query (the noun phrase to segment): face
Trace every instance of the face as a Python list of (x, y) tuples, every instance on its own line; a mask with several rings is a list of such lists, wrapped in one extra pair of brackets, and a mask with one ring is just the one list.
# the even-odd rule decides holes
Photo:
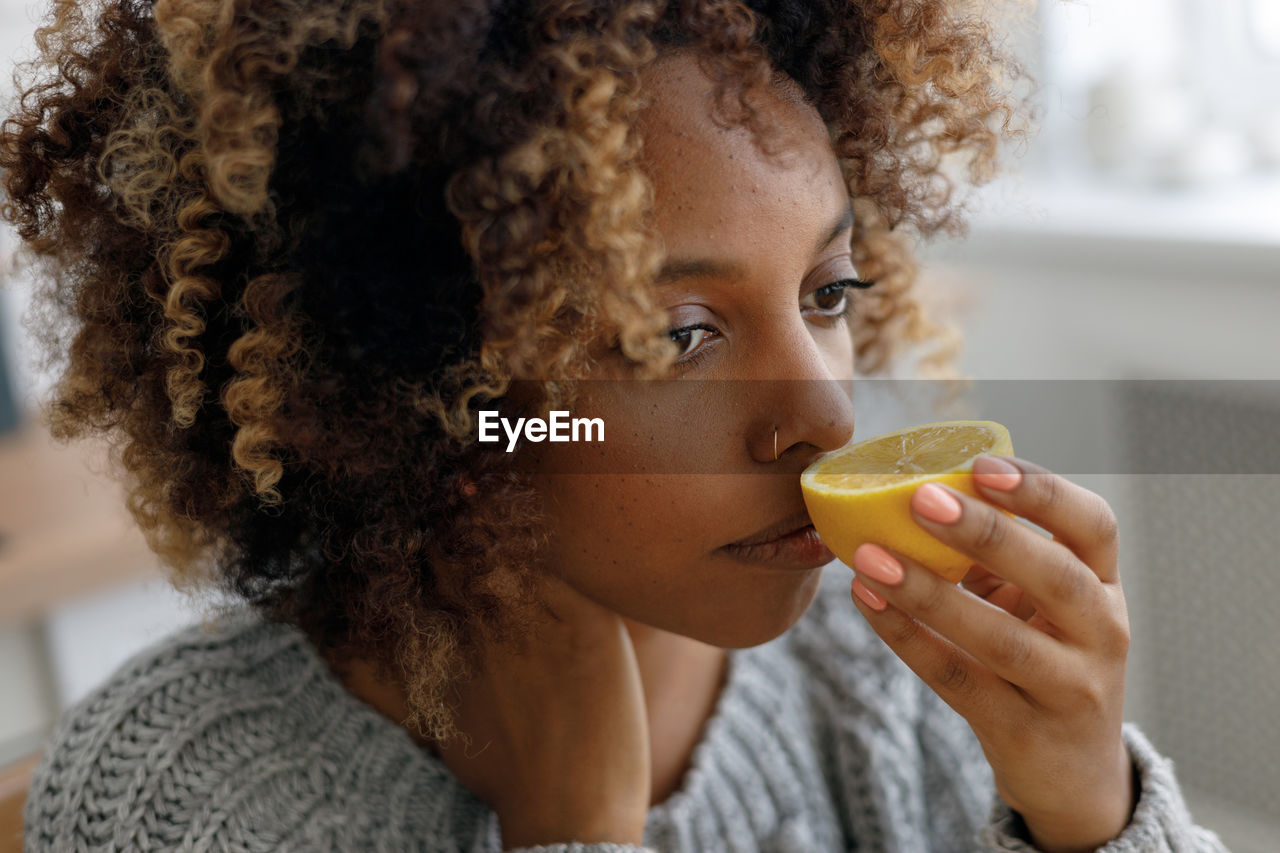
[(666, 265), (660, 292), (682, 358), (670, 383), (591, 382), (571, 415), (604, 420), (605, 444), (540, 444), (534, 479), (545, 499), (553, 530), (544, 569), (557, 573), (581, 593), (633, 621), (727, 648), (757, 645), (782, 633), (799, 619), (817, 592), (820, 568), (833, 558), (810, 531), (751, 548), (733, 545), (779, 527), (785, 532), (807, 524), (798, 475), (817, 455), (845, 444), (853, 433), (853, 352), (842, 282), (858, 278), (851, 258), (848, 196), (823, 123), (790, 82), (753, 93), (753, 102), (782, 133), (783, 161), (763, 155), (746, 129), (722, 129), (712, 121), (712, 85), (687, 52), (663, 57), (647, 69), (642, 82), (652, 99), (641, 124), (644, 169), (654, 188), (655, 223), (666, 247)]

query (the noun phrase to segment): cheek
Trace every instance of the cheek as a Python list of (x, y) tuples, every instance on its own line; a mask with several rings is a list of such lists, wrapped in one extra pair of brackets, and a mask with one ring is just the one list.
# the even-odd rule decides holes
[(742, 522), (770, 478), (760, 476), (616, 475), (544, 478), (539, 487), (545, 494), (552, 525), (541, 568), (556, 574), (593, 601), (632, 621), (722, 647), (749, 647), (775, 638), (799, 619), (817, 591), (818, 573), (750, 571), (714, 553), (716, 548), (743, 535)]
[(552, 522), (554, 548), (550, 552), (566, 571), (575, 566), (598, 573), (622, 565), (632, 577), (681, 573), (688, 564), (736, 537), (721, 535), (727, 494), (723, 471), (730, 469), (734, 435), (742, 431), (724, 415), (737, 409), (714, 396), (730, 383), (713, 383), (709, 393), (705, 385), (685, 382), (650, 388), (647, 394), (630, 393), (621, 383), (604, 383), (594, 390), (597, 396), (579, 410), (604, 420), (606, 441), (596, 445), (566, 443), (543, 446), (534, 469), (535, 482)]
[(705, 614), (683, 611), (686, 603), (708, 600), (709, 593), (724, 583), (711, 552), (734, 537), (726, 535), (712, 480), (723, 478), (673, 475), (597, 476), (593, 477), (558, 477), (547, 483), (552, 528), (545, 549), (545, 570), (555, 573), (592, 600), (627, 617), (687, 633), (707, 618)]
[(678, 573), (689, 563), (718, 546), (716, 521), (709, 509), (716, 504), (710, 477), (672, 474), (627, 475), (607, 474), (554, 476), (540, 478), (537, 488), (547, 497), (546, 506), (552, 522), (552, 542), (548, 553), (563, 564), (560, 569), (612, 573), (614, 566), (623, 566), (631, 576)]
[(599, 385), (596, 398), (574, 411), (577, 416), (601, 416), (606, 423), (606, 444), (541, 444), (531, 472), (549, 522), (548, 539), (540, 551), (539, 568), (557, 575), (593, 601), (631, 620), (723, 647), (743, 647), (771, 640), (797, 620), (815, 593), (818, 574), (752, 570), (715, 551), (772, 520), (761, 507), (777, 507), (798, 496), (798, 478), (793, 475), (781, 479), (748, 472), (755, 466), (742, 442), (744, 427), (734, 419), (756, 409), (730, 393), (741, 393), (744, 383), (676, 383), (653, 395), (623, 394), (601, 401), (612, 384)]

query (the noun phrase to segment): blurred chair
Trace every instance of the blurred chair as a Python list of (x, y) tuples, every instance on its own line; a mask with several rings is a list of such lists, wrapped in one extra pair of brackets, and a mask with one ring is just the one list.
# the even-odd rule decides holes
[(31, 777), (40, 759), (40, 754), (36, 753), (0, 770), (0, 853), (22, 853), (23, 845), (23, 830), (22, 811)]

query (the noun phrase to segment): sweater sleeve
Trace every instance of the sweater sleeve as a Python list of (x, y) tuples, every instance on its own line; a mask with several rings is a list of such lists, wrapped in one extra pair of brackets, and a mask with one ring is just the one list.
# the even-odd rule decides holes
[[(991, 771), (977, 739), (962, 716), (945, 704), (923, 681), (919, 733), (927, 780), (932, 779), (933, 813), (986, 813), (986, 823), (978, 827), (971, 849), (983, 853), (1040, 853), (1031, 841), (1024, 820), (995, 791)], [(1122, 736), (1135, 765), (1140, 791), (1131, 823), (1119, 835), (1095, 853), (1230, 853), (1215, 833), (1195, 824), (1183, 800), (1171, 761), (1161, 756), (1134, 723), (1123, 723)], [(940, 823), (930, 828), (937, 849), (947, 849), (958, 827), (952, 823)], [(956, 808), (943, 808), (942, 798), (959, 804)]]
[[(1184, 802), (1171, 761), (1161, 756), (1134, 723), (1124, 723), (1122, 734), (1137, 773), (1140, 791), (1132, 820), (1119, 836), (1099, 849), (1098, 853), (1230, 853), (1215, 833), (1195, 824)], [(982, 840), (987, 850), (1029, 853), (1038, 849), (1030, 842), (1024, 820), (996, 794), (994, 798), (990, 819), (982, 834)]]

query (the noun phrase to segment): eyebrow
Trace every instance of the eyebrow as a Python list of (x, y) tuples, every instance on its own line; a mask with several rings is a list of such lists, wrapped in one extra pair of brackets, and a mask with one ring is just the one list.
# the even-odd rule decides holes
[[(703, 276), (713, 276), (725, 278), (745, 277), (745, 269), (736, 263), (703, 258), (687, 259), (677, 259), (668, 260), (660, 270), (655, 281), (658, 285), (666, 284), (683, 278)], [(843, 232), (854, 225), (854, 212), (850, 201), (843, 209), (827, 235), (818, 242), (813, 251), (815, 255), (832, 242)]]

